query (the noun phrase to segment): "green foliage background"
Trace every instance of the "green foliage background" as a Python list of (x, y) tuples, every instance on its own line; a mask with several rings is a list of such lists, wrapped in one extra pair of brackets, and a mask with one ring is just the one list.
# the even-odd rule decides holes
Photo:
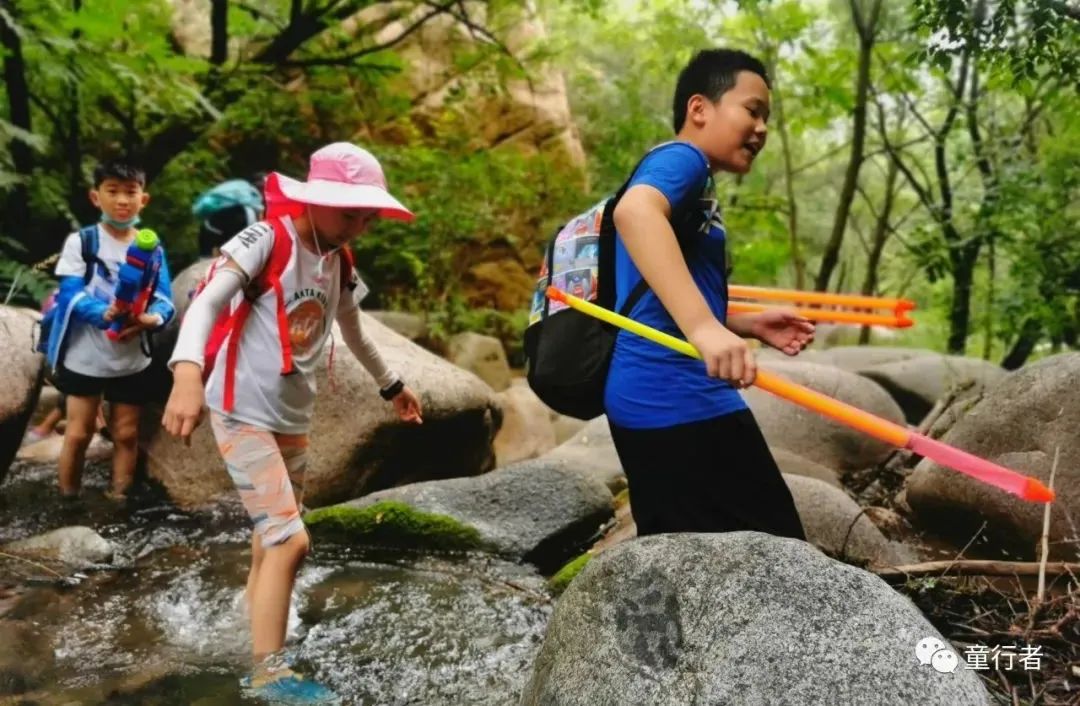
[[(314, 1), (298, 5), (315, 31), (281, 51), (281, 39), (298, 26), (285, 0), (255, 5), (227, 2), (229, 53), (217, 61), (181, 51), (167, 0), (24, 0), (3, 3), (5, 68), (21, 58), (29, 119), (18, 117), (19, 88), (8, 82), (0, 108), (0, 286), (9, 301), (33, 306), (50, 287), (47, 261), (75, 225), (95, 218), (85, 195), (96, 159), (130, 153), (150, 162), (153, 200), (144, 219), (165, 235), (175, 271), (195, 259), (197, 226), (189, 210), (198, 193), (224, 178), (256, 178), (273, 169), (301, 176), (309, 152), (332, 140), (352, 140), (370, 147), (383, 161), (392, 187), (419, 216), (414, 224), (383, 223), (355, 245), (359, 267), (375, 291), (370, 305), (425, 313), (436, 343), (465, 328), (499, 334), (517, 362), (529, 274), (535, 271), (541, 246), (556, 225), (617, 187), (646, 148), (671, 137), (671, 96), (678, 68), (700, 47), (739, 45), (766, 59), (772, 72), (774, 111), (768, 148), (748, 177), (720, 179), (736, 283), (791, 287), (795, 281), (794, 245), (812, 276), (828, 241), (851, 143), (858, 51), (856, 16), (866, 17), (877, 0), (595, 0), (475, 3), (469, 16), (458, 14), (459, 4), (400, 2), (404, 15), (390, 11), (349, 19), (370, 3)], [(942, 218), (906, 175), (899, 177), (873, 293), (917, 299), (918, 327), (890, 342), (942, 349), (950, 328), (955, 250), (967, 241), (979, 243), (966, 341), (969, 353), (999, 359), (1022, 338), (1035, 336), (1035, 356), (1077, 344), (1080, 280), (1077, 191), (1080, 127), (1075, 123), (1079, 19), (1061, 15), (1050, 0), (970, 3), (963, 0), (914, 0), (883, 4), (874, 37), (867, 143), (832, 289), (856, 292), (867, 280), (870, 244), (889, 186), (890, 145), (897, 149), (915, 181), (936, 197), (940, 187), (931, 132), (958, 105), (957, 126), (940, 140), (954, 202), (947, 220), (961, 236), (960, 245), (943, 236)], [(587, 161), (579, 167), (548, 145), (524, 151), (509, 145), (492, 148), (481, 136), (493, 99), (507, 94), (509, 82), (535, 79), (548, 71), (560, 72)], [(395, 26), (439, 7), (454, 29), (440, 46), (422, 45), (445, 61), (448, 88), (438, 108), (419, 110), (408, 41), (378, 48)], [(978, 97), (959, 101), (948, 86), (965, 62), (979, 78)], [(535, 11), (547, 33), (509, 49), (524, 16)], [(505, 292), (476, 276), (477, 265), (505, 264)], [(978, 148), (965, 121), (970, 117), (983, 142)], [(991, 167), (992, 179), (982, 178), (980, 158)]]

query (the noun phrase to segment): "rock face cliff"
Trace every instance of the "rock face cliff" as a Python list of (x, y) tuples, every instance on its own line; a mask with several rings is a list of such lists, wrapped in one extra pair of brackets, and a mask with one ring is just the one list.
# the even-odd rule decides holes
[[(571, 114), (565, 79), (560, 71), (531, 58), (547, 39), (546, 29), (536, 13), (518, 9), (511, 15), (487, 16), (483, 4), (465, 2), (471, 27), (461, 20), (459, 6), (453, 10), (458, 15), (442, 14), (429, 17), (432, 8), (403, 3), (378, 3), (341, 21), (334, 35), (355, 38), (357, 47), (326, 52), (340, 54), (361, 46), (390, 45), (402, 68), (389, 82), (388, 93), (408, 107), (407, 115), (391, 124), (358, 124), (356, 134), (335, 137), (390, 144), (420, 141), (437, 145), (448, 139), (473, 151), (510, 150), (520, 154), (543, 157), (566, 172), (566, 181), (586, 187), (585, 154)], [(508, 311), (525, 308), (534, 289), (539, 263), (539, 245), (550, 234), (526, 205), (521, 212), (508, 215), (506, 238), (479, 243), (460, 258), (462, 289), (470, 305)], [(173, 35), (176, 43), (193, 56), (209, 57), (211, 44), (210, 4), (202, 0), (170, 0), (173, 10)], [(258, 47), (244, 47), (234, 38), (230, 41), (230, 56), (251, 55)], [(502, 48), (480, 61), (480, 50), (494, 47), (488, 32), (502, 42)], [(299, 70), (287, 88), (300, 93), (306, 83)], [(329, 41), (317, 36), (310, 46)]]
[[(471, 28), (447, 13), (426, 19), (415, 31), (411, 28), (431, 12), (430, 8), (382, 2), (341, 22), (340, 30), (353, 38), (379, 27), (364, 43), (385, 44), (405, 36), (392, 47), (403, 63), (396, 86), (411, 100), (413, 117), (421, 123), (438, 120), (449, 105), (466, 118), (460, 125), (479, 149), (512, 146), (527, 154), (544, 154), (580, 167), (586, 158), (571, 115), (565, 81), (560, 72), (539, 62), (528, 61), (529, 54), (547, 38), (546, 29), (537, 15), (517, 13), (514, 17), (486, 18), (481, 7), (470, 6), (470, 22), (489, 25), (498, 35), (507, 51), (526, 67), (527, 77), (507, 79), (498, 91), (486, 87), (494, 69), (486, 64), (473, 66), (460, 60), (462, 52), (491, 43), (483, 31)], [(211, 42), (210, 5), (203, 0), (169, 0), (173, 10), (173, 38), (191, 56), (209, 57)], [(240, 49), (235, 40), (230, 43), (231, 53)]]

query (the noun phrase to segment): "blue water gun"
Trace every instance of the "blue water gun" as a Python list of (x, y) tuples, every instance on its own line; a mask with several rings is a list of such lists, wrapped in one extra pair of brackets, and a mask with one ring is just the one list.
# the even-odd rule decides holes
[(137, 234), (134, 241), (128, 248), (124, 262), (119, 269), (114, 298), (114, 303), (117, 313), (106, 333), (110, 340), (116, 341), (130, 322), (146, 311), (161, 264), (160, 241), (154, 230), (142, 229)]

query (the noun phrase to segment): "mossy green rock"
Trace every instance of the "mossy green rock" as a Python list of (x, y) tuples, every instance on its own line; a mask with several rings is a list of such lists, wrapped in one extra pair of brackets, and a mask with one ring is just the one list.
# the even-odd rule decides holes
[(572, 560), (566, 564), (553, 576), (548, 580), (548, 586), (551, 591), (556, 594), (561, 594), (586, 565), (592, 557), (590, 553), (585, 553)]
[(543, 459), (533, 459), (514, 464), (477, 477), (427, 481), (382, 490), (349, 502), (344, 505), (358, 510), (386, 503), (399, 503), (422, 512), (450, 518), (478, 532), (486, 551), (508, 558), (534, 564), (544, 573), (552, 572), (593, 543), (599, 530), (613, 514), (611, 492), (598, 481), (572, 471), (564, 464)]
[(363, 508), (340, 505), (315, 510), (305, 515), (304, 521), (314, 534), (351, 542), (367, 542), (397, 547), (454, 550), (482, 549), (484, 544), (477, 530), (449, 516), (425, 512), (397, 501), (383, 501)]

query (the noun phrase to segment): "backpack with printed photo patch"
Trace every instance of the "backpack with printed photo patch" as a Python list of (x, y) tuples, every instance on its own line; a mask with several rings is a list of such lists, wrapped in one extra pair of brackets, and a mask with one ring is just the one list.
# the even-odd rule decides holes
[[(672, 143), (665, 143), (650, 150), (638, 163), (627, 180), (613, 196), (598, 203), (560, 227), (548, 243), (531, 303), (529, 319), (524, 335), (527, 382), (540, 400), (558, 413), (585, 420), (604, 414), (604, 389), (617, 331), (613, 326), (546, 297), (546, 289), (551, 286), (610, 310), (616, 303), (615, 274), (615, 239), (614, 210), (646, 157), (656, 150)], [(628, 295), (618, 313), (626, 317), (650, 288), (643, 277)], [(690, 214), (685, 208), (674, 208), (671, 219), (677, 238), (681, 230), (678, 224)]]

